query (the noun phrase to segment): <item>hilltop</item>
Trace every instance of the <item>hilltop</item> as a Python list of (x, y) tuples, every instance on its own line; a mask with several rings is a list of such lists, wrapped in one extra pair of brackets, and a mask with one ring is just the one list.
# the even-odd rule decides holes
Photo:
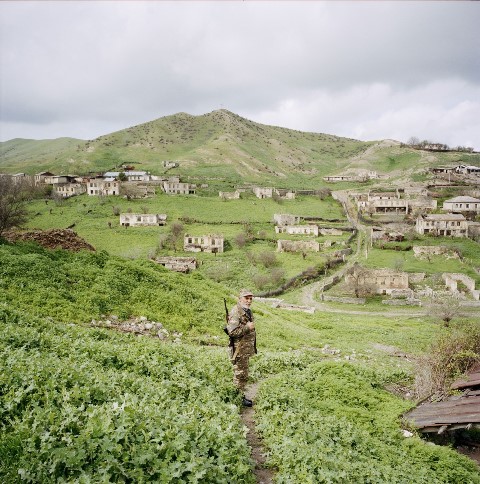
[[(197, 116), (181, 113), (167, 116), (89, 140), (66, 138), (42, 141), (17, 139), (0, 143), (0, 171), (9, 173), (24, 172), (32, 174), (45, 170), (66, 174), (71, 173), (81, 174), (107, 170), (126, 164), (158, 174), (168, 173), (208, 180), (216, 179), (231, 182), (241, 181), (299, 188), (308, 188), (323, 184), (323, 176), (343, 171), (374, 170), (394, 177), (407, 174), (412, 175), (434, 164), (453, 162), (475, 162), (479, 155), (463, 153), (428, 153), (410, 148), (394, 140), (362, 141), (326, 134), (300, 131), (257, 123), (223, 109)], [(164, 168), (163, 161), (178, 161), (179, 167), (172, 169)]]

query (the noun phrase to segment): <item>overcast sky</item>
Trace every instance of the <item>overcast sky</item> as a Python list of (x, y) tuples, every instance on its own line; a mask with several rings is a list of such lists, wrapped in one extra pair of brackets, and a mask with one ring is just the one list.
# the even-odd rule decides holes
[(454, 145), (471, 146), (480, 152), (480, 2), (295, 1), (247, 1), (211, 1), (104, 1), (0, 2), (0, 141), (16, 138), (45, 139), (65, 136), (88, 139), (179, 112), (197, 115), (224, 108), (254, 121), (306, 131), (327, 133), (364, 140), (391, 139), (406, 141), (413, 136)]

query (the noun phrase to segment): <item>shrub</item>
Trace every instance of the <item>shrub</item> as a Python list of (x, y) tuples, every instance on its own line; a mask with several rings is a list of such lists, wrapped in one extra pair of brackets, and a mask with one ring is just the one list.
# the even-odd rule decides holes
[(414, 394), (421, 399), (435, 393), (445, 394), (453, 380), (473, 368), (480, 358), (480, 324), (472, 322), (460, 322), (451, 327), (445, 328), (441, 335), (432, 344), (430, 352), (417, 360)]
[(242, 233), (237, 234), (234, 239), (234, 241), (237, 247), (241, 249), (241, 248), (245, 247), (247, 240), (245, 233), (242, 232)]
[(268, 268), (274, 266), (278, 263), (276, 256), (274, 252), (266, 251), (259, 253), (258, 256), (258, 260), (264, 267)]

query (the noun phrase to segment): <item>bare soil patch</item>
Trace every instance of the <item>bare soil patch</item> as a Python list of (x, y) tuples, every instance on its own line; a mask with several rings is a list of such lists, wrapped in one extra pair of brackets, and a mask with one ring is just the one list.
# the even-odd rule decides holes
[[(273, 471), (265, 466), (266, 458), (263, 443), (255, 428), (255, 402), (253, 407), (243, 407), (241, 414), (241, 418), (244, 425), (249, 429), (246, 437), (248, 443), (251, 448), (251, 456), (255, 463), (254, 474), (258, 484), (273, 484)], [(246, 396), (254, 401), (258, 390), (258, 383), (249, 386), (246, 393)]]
[(77, 251), (84, 250), (95, 251), (95, 248), (79, 236), (72, 229), (52, 229), (47, 231), (38, 230), (19, 232), (15, 232), (11, 231), (4, 234), (4, 238), (11, 243), (18, 241), (33, 241), (48, 249), (62, 249), (72, 251)]

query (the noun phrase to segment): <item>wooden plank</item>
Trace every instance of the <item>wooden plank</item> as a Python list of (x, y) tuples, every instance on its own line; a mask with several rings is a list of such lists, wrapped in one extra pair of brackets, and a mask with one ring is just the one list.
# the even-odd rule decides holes
[(469, 405), (458, 407), (453, 406), (449, 407), (443, 407), (439, 408), (437, 407), (417, 409), (411, 411), (407, 414), (422, 415), (441, 415), (458, 414), (460, 415), (465, 413), (480, 412), (480, 408), (477, 404), (473, 403)]
[(445, 424), (474, 423), (480, 423), (480, 416), (478, 413), (475, 419), (472, 415), (458, 416), (446, 416), (442, 418), (437, 419), (433, 418), (418, 419), (414, 418), (408, 420), (418, 427), (439, 425), (440, 426)]
[(446, 416), (450, 416), (454, 415), (463, 416), (468, 414), (473, 415), (480, 415), (480, 410), (475, 405), (470, 407), (466, 407), (461, 411), (447, 410), (441, 411), (434, 411), (410, 412), (405, 415), (414, 418), (442, 418)]
[(404, 419), (409, 421), (418, 428), (435, 427), (440, 427), (444, 425), (465, 424), (480, 424), (480, 396), (470, 396), (458, 399), (422, 405), (412, 410), (404, 415)]
[(454, 389), (458, 389), (471, 387), (480, 385), (480, 371), (478, 372), (470, 373), (467, 377), (466, 379), (462, 379), (457, 381), (452, 384), (451, 388)]
[(427, 409), (420, 411), (413, 410), (406, 415), (412, 415), (420, 417), (429, 417), (451, 415), (456, 415), (475, 414), (480, 415), (480, 408), (476, 405), (472, 405), (470, 406), (463, 407), (460, 409), (449, 408), (441, 409)]

